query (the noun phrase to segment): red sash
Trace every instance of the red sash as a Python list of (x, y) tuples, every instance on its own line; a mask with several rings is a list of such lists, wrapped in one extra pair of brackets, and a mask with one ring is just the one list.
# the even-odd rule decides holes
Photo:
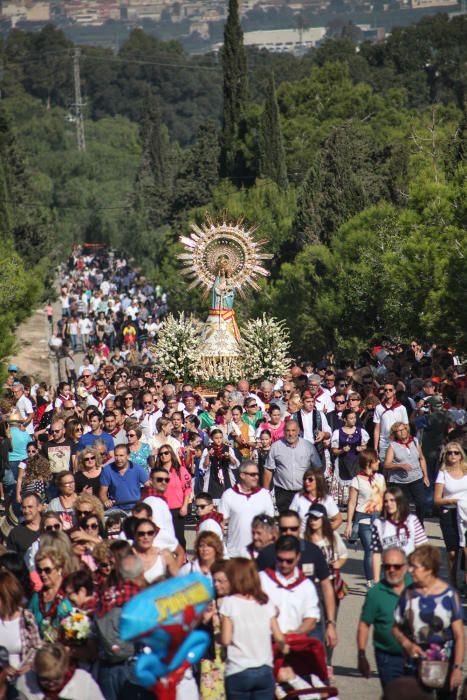
[(218, 523), (222, 528), (223, 520), (223, 516), (220, 512), (212, 511), (200, 517), (199, 522), (198, 520), (197, 530), (199, 530), (199, 525), (200, 527), (201, 523), (209, 519), (211, 519)]
[(236, 322), (235, 317), (235, 313), (233, 309), (220, 309), (212, 308), (208, 311), (210, 316), (218, 316), (222, 317), (224, 321), (228, 322), (231, 321), (234, 333), (234, 336), (238, 343), (240, 340), (240, 334)]
[(257, 487), (249, 493), (248, 494), (241, 491), (237, 483), (232, 488), (237, 494), (245, 496), (247, 499), (254, 495), (260, 491), (261, 491), (262, 487), (259, 486)]
[(265, 573), (268, 575), (271, 580), (273, 580), (278, 587), (287, 590), (292, 590), (305, 581), (308, 580), (301, 570), (299, 570), (299, 574), (296, 580), (290, 584), (283, 584), (277, 577), (276, 570), (267, 568), (269, 569), (265, 569)]

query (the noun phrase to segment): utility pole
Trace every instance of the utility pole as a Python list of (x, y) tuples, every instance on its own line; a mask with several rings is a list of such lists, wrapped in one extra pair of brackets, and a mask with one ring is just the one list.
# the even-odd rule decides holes
[(73, 54), (74, 83), (75, 101), (74, 108), (75, 106), (75, 114), (77, 134), (77, 141), (78, 151), (85, 151), (86, 149), (84, 127), (84, 119), (83, 110), (84, 104), (82, 101), (80, 79), (80, 68), (79, 64), (80, 52), (80, 48), (75, 48)]

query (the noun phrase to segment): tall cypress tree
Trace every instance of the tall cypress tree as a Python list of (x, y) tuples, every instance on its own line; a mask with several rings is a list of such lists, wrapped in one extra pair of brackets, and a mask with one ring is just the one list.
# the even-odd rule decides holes
[(171, 151), (167, 133), (163, 128), (159, 106), (154, 96), (150, 95), (146, 101), (145, 115), (141, 129), (141, 139), (143, 147), (140, 165), (136, 177), (134, 202), (147, 208), (150, 224), (156, 228), (166, 222), (170, 207), (173, 173)]
[(260, 172), (263, 177), (267, 177), (273, 180), (283, 190), (287, 189), (288, 185), (287, 173), (280, 121), (279, 111), (276, 93), (274, 74), (271, 72), (269, 79), (267, 96), (261, 120), (260, 145)]
[(228, 16), (224, 31), (224, 45), (222, 51), (223, 79), (223, 123), (221, 158), (221, 175), (235, 179), (241, 178), (243, 167), (243, 160), (240, 145), (240, 141), (244, 127), (244, 121), (248, 96), (246, 55), (243, 43), (243, 32), (240, 24), (238, 8), (238, 0), (229, 0)]

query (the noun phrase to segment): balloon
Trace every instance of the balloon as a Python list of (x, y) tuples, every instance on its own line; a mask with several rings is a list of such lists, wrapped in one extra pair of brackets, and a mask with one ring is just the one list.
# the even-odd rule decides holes
[[(173, 696), (176, 683), (190, 664), (197, 663), (202, 657), (210, 641), (209, 633), (194, 629), (202, 612), (214, 596), (212, 581), (207, 577), (197, 572), (181, 577), (164, 581), (141, 592), (123, 606), (120, 621), (120, 637), (124, 640), (132, 640), (145, 646), (138, 656), (135, 668), (137, 678), (141, 685), (147, 688), (153, 687), (160, 678), (165, 677), (164, 689)], [(159, 697), (161, 684), (158, 684)]]

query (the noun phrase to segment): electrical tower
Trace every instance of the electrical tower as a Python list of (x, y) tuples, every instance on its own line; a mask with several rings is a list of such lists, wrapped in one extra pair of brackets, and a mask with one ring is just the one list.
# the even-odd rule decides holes
[(79, 60), (80, 56), (80, 49), (75, 47), (73, 54), (74, 83), (75, 101), (74, 108), (75, 106), (75, 115), (77, 135), (77, 145), (79, 151), (86, 151), (84, 127), (84, 116), (83, 112), (84, 104), (81, 97), (80, 72)]

